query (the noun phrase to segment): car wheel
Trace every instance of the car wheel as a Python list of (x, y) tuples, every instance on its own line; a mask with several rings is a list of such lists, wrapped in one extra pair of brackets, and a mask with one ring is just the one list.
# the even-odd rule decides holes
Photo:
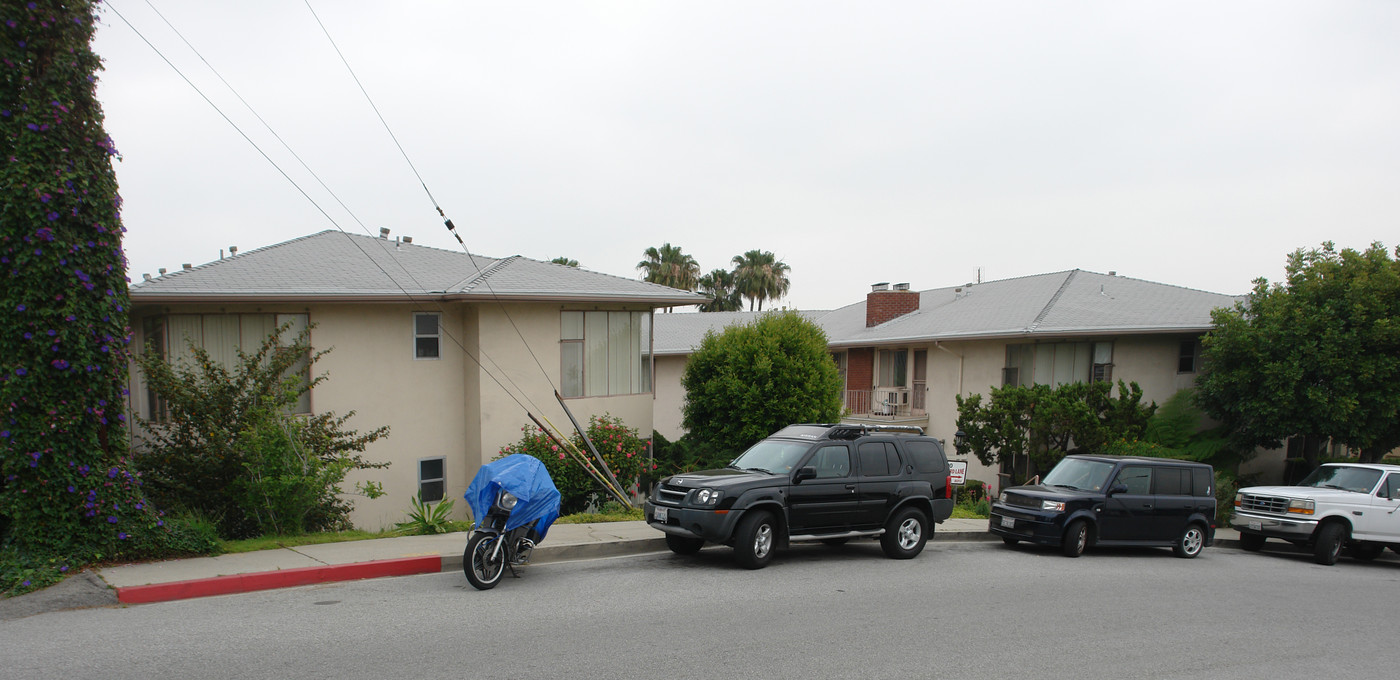
[(1173, 546), (1173, 550), (1176, 556), (1184, 558), (1193, 558), (1200, 554), (1204, 546), (1205, 532), (1200, 524), (1192, 523), (1186, 528)]
[(1003, 543), (1008, 546), (1013, 546), (1017, 545), (1020, 541), (1019, 539), (1005, 536), (1003, 536), (1002, 539)]
[(928, 538), (928, 521), (923, 513), (916, 508), (906, 507), (893, 515), (886, 525), (884, 534), (880, 535), (882, 547), (886, 556), (895, 559), (909, 559), (918, 555), (923, 549)]
[(505, 555), (503, 550), (492, 558), (499, 537), (493, 534), (475, 533), (469, 540), (464, 552), (463, 563), (464, 573), (471, 585), (479, 590), (488, 590), (498, 584), (503, 576), (505, 564)]
[(1377, 558), (1385, 549), (1384, 545), (1353, 543), (1349, 549), (1349, 553), (1352, 558), (1359, 561), (1371, 561)]
[(681, 555), (692, 555), (698, 552), (703, 546), (704, 540), (700, 538), (694, 538), (681, 536), (670, 534), (666, 534), (665, 538), (667, 546), (672, 552)]
[(735, 552), (737, 561), (747, 569), (761, 569), (771, 561), (776, 543), (776, 522), (772, 513), (760, 510), (747, 513), (740, 521), (735, 534)]
[(832, 538), (822, 539), (820, 542), (828, 546), (841, 546), (847, 543), (851, 539), (848, 537), (841, 537), (837, 538)]
[(1339, 556), (1347, 534), (1345, 527), (1337, 522), (1330, 522), (1320, 527), (1317, 531), (1314, 547), (1314, 562), (1323, 565), (1331, 565), (1335, 564)]
[(1239, 538), (1240, 545), (1243, 550), (1254, 552), (1261, 550), (1266, 540), (1264, 536), (1256, 534), (1240, 533)]
[(1079, 557), (1088, 546), (1089, 538), (1089, 525), (1083, 520), (1075, 520), (1067, 527), (1061, 546), (1062, 553), (1068, 557)]

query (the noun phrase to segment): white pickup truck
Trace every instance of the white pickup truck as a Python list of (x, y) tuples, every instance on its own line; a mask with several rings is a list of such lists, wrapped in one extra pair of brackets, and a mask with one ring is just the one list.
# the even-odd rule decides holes
[(1317, 564), (1333, 565), (1345, 546), (1353, 558), (1364, 561), (1375, 559), (1387, 546), (1400, 553), (1400, 466), (1381, 464), (1324, 464), (1295, 486), (1261, 486), (1241, 489), (1234, 498), (1235, 516), (1231, 523), (1240, 535), (1241, 547), (1250, 551), (1259, 551), (1268, 538), (1277, 538), (1311, 548)]

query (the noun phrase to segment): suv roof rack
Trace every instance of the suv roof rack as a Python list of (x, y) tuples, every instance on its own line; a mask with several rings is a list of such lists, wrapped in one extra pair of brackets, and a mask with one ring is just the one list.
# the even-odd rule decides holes
[(878, 433), (903, 434), (921, 436), (925, 434), (922, 427), (910, 425), (886, 425), (843, 423), (832, 426), (828, 434), (831, 439), (853, 439), (867, 434)]

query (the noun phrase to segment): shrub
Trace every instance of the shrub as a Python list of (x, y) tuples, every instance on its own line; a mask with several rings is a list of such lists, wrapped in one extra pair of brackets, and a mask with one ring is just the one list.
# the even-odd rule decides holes
[[(503, 448), (497, 458), (519, 453), (533, 456), (543, 462), (561, 496), (561, 514), (569, 514), (583, 511), (607, 494), (604, 488), (592, 478), (572, 454), (568, 453), (537, 428), (528, 426), (523, 428), (521, 440)], [(606, 415), (590, 418), (587, 434), (623, 488), (623, 493), (636, 496), (643, 470), (654, 471), (655, 465), (647, 455), (647, 441), (639, 438), (637, 430), (626, 427), (620, 419)], [(571, 439), (575, 446), (592, 460), (592, 454), (576, 432)]]

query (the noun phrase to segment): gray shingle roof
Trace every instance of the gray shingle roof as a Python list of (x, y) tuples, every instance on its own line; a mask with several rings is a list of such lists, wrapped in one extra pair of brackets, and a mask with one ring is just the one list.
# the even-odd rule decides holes
[[(1220, 307), (1231, 307), (1242, 298), (1125, 277), (1074, 270), (921, 291), (919, 310), (870, 328), (865, 327), (866, 305), (865, 300), (832, 311), (807, 313), (827, 334), (831, 345), (841, 347), (974, 339), (1166, 332), (1199, 333), (1211, 329), (1210, 311)], [(673, 314), (656, 316), (656, 350), (658, 355), (687, 353), (699, 344), (706, 330), (752, 319), (754, 312), (722, 314)], [(710, 322), (688, 317), (724, 317)]]
[(134, 303), (154, 303), (223, 300), (325, 300), (340, 301), (373, 300), (506, 298), (520, 300), (632, 302), (658, 306), (698, 304), (704, 296), (655, 284), (514, 256), (500, 259), (328, 230), (136, 283), (130, 289)]

